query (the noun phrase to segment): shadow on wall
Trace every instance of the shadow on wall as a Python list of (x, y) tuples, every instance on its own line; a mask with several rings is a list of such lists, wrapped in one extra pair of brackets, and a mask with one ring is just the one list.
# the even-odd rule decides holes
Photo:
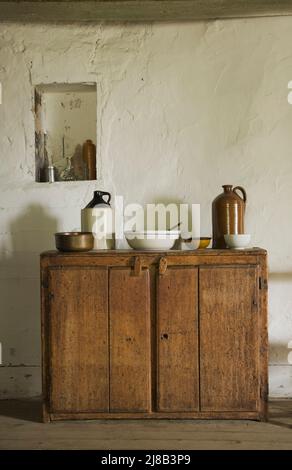
[(268, 276), (270, 281), (277, 282), (291, 282), (292, 280), (292, 272), (270, 272)]
[[(57, 219), (53, 216), (43, 207), (37, 204), (31, 204), (23, 210), (21, 215), (9, 222), (5, 235), (1, 237), (0, 258), (0, 287), (1, 303), (0, 326), (2, 349), (2, 366), (20, 366), (11, 368), (9, 374), (1, 374), (0, 397), (5, 398), (5, 390), (7, 395), (28, 396), (40, 391), (40, 298), (39, 275), (39, 255), (42, 251), (54, 248), (54, 239), (53, 235), (58, 229)], [(32, 368), (25, 370), (26, 365)], [(36, 366), (36, 374), (32, 373)]]
[(9, 400), (0, 400), (0, 416), (6, 416), (27, 421), (32, 422), (42, 423), (42, 404), (41, 400), (37, 399), (25, 399)]
[[(57, 219), (48, 212), (43, 206), (36, 204), (30, 204), (24, 211), (22, 215), (18, 217), (10, 223), (10, 229), (11, 245), (13, 253), (36, 253), (38, 256), (40, 252), (49, 248), (53, 248), (54, 246), (53, 234), (57, 231), (58, 225)], [(28, 259), (28, 263), (30, 266), (30, 262)]]

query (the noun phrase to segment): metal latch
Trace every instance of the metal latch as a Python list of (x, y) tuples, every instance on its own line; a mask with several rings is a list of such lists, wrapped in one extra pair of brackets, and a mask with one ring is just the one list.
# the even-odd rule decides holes
[(162, 257), (159, 262), (159, 274), (161, 275), (165, 274), (165, 273), (167, 269), (167, 259), (166, 257)]

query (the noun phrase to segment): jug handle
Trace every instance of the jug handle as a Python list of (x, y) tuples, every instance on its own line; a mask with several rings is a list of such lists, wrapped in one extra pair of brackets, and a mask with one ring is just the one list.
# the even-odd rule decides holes
[(107, 192), (102, 192), (102, 199), (104, 196), (108, 196), (108, 201), (107, 199), (106, 203), (109, 204), (111, 199), (111, 194)]
[(243, 197), (242, 198), (245, 203), (246, 203), (247, 199), (246, 191), (240, 186), (235, 186), (237, 187), (233, 188), (233, 193), (234, 191), (236, 195), (237, 194), (240, 198), (241, 197), (237, 192), (236, 190), (239, 190), (242, 194)]

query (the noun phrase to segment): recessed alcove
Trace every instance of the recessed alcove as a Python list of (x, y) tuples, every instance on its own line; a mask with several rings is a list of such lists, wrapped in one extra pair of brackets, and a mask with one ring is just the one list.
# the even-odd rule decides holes
[[(36, 85), (35, 90), (35, 176), (37, 182), (58, 181), (72, 181), (96, 179), (96, 144), (97, 110), (96, 83), (63, 83), (52, 83), (54, 84)], [(92, 142), (91, 147), (92, 148), (95, 172), (88, 173), (88, 169), (84, 155), (84, 143), (89, 140)]]

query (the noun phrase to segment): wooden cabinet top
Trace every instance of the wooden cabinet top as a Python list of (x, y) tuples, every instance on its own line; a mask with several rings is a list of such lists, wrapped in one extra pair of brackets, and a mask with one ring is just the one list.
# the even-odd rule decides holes
[(85, 252), (70, 252), (48, 251), (41, 254), (41, 266), (44, 268), (48, 266), (93, 266), (106, 266), (134, 267), (135, 272), (140, 272), (142, 268), (146, 268), (155, 265), (159, 265), (159, 273), (164, 272), (168, 266), (198, 266), (215, 265), (219, 266), (236, 265), (266, 265), (267, 254), (266, 250), (259, 248), (252, 248), (243, 250), (221, 249), (210, 249), (155, 251), (125, 250), (104, 250)]
[(253, 248), (240, 250), (232, 249), (207, 249), (185, 250), (152, 251), (148, 250), (142, 250), (144, 251), (130, 249), (128, 250), (99, 250), (87, 252), (62, 252), (55, 250), (47, 251), (42, 253), (40, 257), (82, 257), (91, 258), (108, 256), (113, 257), (133, 256), (154, 257), (152, 256), (158, 257), (165, 256), (170, 257), (174, 256), (185, 257), (201, 256), (200, 257), (208, 256), (223, 257), (230, 256), (239, 258), (252, 255), (255, 256), (261, 255), (263, 256), (267, 255), (267, 251), (261, 248)]

